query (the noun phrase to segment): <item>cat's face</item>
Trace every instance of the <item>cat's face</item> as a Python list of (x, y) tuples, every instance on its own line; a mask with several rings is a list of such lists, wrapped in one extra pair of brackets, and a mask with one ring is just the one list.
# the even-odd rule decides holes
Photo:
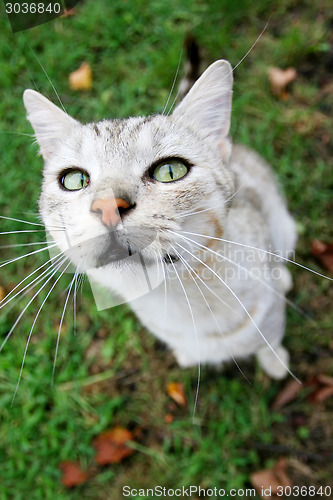
[(228, 137), (231, 107), (232, 69), (226, 61), (217, 61), (205, 72), (171, 116), (160, 115), (144, 118), (140, 117), (121, 120), (109, 120), (83, 125), (71, 118), (39, 94), (31, 90), (25, 91), (24, 102), (45, 162), (43, 187), (40, 202), (40, 212), (46, 228), (59, 247), (81, 271), (103, 266), (122, 266), (126, 256), (139, 252), (147, 263), (167, 261), (175, 257), (172, 249), (173, 235), (168, 231), (191, 230), (214, 236), (221, 235), (223, 222), (227, 209), (227, 201), (235, 190), (227, 166), (231, 148)]

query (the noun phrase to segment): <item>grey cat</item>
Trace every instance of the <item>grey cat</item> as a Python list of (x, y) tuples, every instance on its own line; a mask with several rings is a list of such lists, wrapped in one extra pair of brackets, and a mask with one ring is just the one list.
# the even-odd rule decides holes
[(270, 168), (256, 153), (242, 146), (232, 146), (229, 134), (232, 100), (232, 68), (228, 62), (221, 60), (211, 65), (202, 75), (170, 116), (161, 115), (104, 121), (82, 125), (34, 90), (25, 90), (24, 102), (45, 162), (43, 187), (40, 202), (40, 213), (46, 229), (60, 250), (79, 271), (87, 273), (91, 281), (111, 291), (129, 303), (144, 326), (172, 349), (180, 365), (185, 367), (202, 363), (220, 365), (229, 360), (256, 355), (262, 368), (273, 378), (283, 378), (289, 370), (288, 352), (281, 346), (285, 325), (285, 294), (291, 287), (291, 278), (283, 259), (291, 255), (296, 243), (295, 224), (278, 189)]

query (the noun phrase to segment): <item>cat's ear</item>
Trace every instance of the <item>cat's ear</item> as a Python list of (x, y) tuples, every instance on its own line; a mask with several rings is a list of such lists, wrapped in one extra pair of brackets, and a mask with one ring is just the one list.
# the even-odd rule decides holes
[(59, 147), (59, 143), (67, 136), (74, 127), (80, 126), (80, 124), (39, 93), (30, 89), (26, 89), (23, 95), (24, 104), (27, 111), (27, 117), (31, 124), (34, 130), (36, 138), (40, 148), (40, 152), (43, 156), (47, 160), (52, 154)]
[(179, 123), (184, 122), (184, 125), (188, 123), (204, 138), (211, 139), (218, 145), (225, 138), (226, 138), (229, 132), (231, 115), (232, 99), (233, 71), (230, 63), (224, 60), (218, 60), (211, 65), (196, 82), (182, 101), (176, 108), (172, 115)]

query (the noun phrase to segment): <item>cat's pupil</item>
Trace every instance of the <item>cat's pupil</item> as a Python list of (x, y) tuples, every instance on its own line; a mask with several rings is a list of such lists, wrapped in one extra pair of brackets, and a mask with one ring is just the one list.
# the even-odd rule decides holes
[(165, 161), (156, 166), (153, 173), (153, 178), (158, 181), (165, 183), (174, 181), (180, 179), (185, 176), (188, 171), (187, 167), (181, 160), (171, 159), (169, 161)]
[(59, 180), (61, 184), (66, 190), (70, 191), (74, 191), (82, 189), (89, 185), (89, 175), (84, 172), (80, 170), (73, 169), (63, 173)]

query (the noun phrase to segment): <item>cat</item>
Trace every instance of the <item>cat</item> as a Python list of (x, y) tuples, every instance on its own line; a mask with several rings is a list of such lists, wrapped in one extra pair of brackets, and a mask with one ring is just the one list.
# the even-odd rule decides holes
[(154, 116), (106, 120), (85, 124), (81, 124), (37, 92), (29, 89), (24, 92), (24, 104), (44, 161), (43, 183), (39, 205), (41, 217), (48, 233), (64, 256), (81, 272), (88, 274), (90, 281), (128, 302), (143, 325), (172, 350), (181, 367), (207, 364), (219, 366), (255, 355), (261, 367), (271, 378), (282, 379), (289, 371), (289, 354), (282, 344), (285, 326), (285, 295), (293, 284), (285, 263), (294, 250), (297, 238), (295, 222), (289, 213), (270, 168), (258, 154), (244, 146), (232, 144), (229, 134), (232, 105), (233, 70), (228, 61), (218, 60), (203, 73), (170, 115), (158, 114)]

